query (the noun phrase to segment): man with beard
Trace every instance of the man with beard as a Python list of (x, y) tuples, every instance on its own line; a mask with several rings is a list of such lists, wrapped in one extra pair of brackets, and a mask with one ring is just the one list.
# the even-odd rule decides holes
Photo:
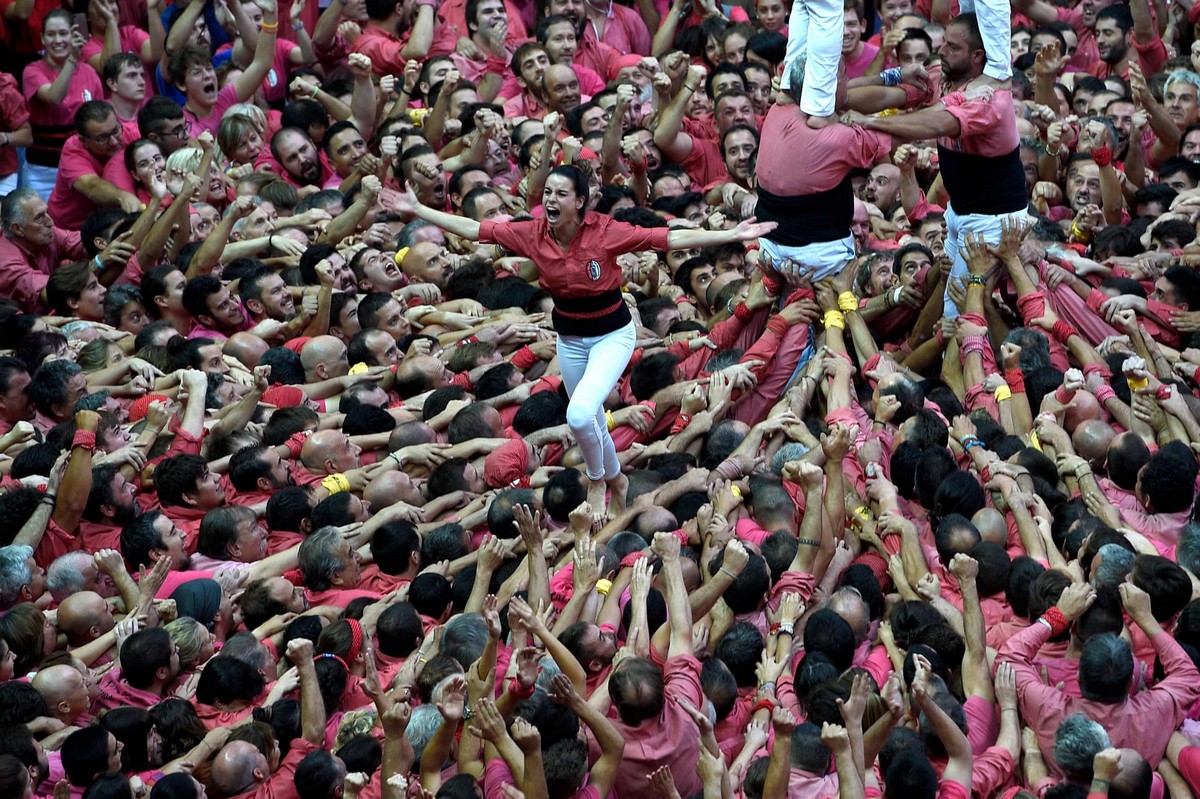
[[(934, 107), (886, 118), (870, 118), (855, 114), (846, 115), (866, 128), (908, 141), (938, 137), (939, 167), (950, 201), (945, 211), (947, 229), (945, 252), (953, 260), (951, 279), (967, 280), (968, 270), (960, 245), (968, 234), (975, 234), (991, 245), (998, 245), (1003, 225), (1026, 218), (1025, 176), (1019, 153), (1019, 135), (1015, 124), (1008, 43), (1008, 3), (1002, 9), (981, 5), (982, 18), (964, 12), (948, 24), (940, 51), (945, 85), (951, 91)], [(946, 318), (956, 318), (960, 311), (948, 293), (943, 300)], [(1004, 41), (999, 41), (997, 16), (1003, 16)]]
[[(604, 89), (606, 82), (603, 76), (609, 73), (600, 73), (582, 57), (584, 51), (579, 48), (579, 34), (578, 23), (569, 16), (562, 14), (556, 14), (545, 17), (539, 24), (537, 30), (537, 39), (545, 48), (551, 63), (570, 66), (575, 69), (587, 94), (596, 94)], [(605, 59), (606, 68), (612, 67), (619, 54), (604, 45), (599, 45), (598, 54)]]
[(537, 42), (526, 42), (515, 50), (511, 63), (511, 67), (514, 79), (502, 89), (501, 95), (509, 98), (502, 104), (506, 118), (515, 119), (523, 117), (534, 120), (541, 120), (547, 112), (543, 90), (544, 73), (551, 64), (548, 52), (544, 46)]
[(282, 177), (298, 189), (309, 187), (324, 188), (336, 188), (341, 181), (328, 165), (307, 134), (298, 128), (287, 127), (282, 129), (272, 137), (271, 150), (273, 157), (277, 160), (284, 170)]
[(1159, 71), (1167, 61), (1168, 54), (1155, 26), (1147, 0), (1132, 0), (1128, 6), (1118, 3), (1105, 8), (1097, 14), (1094, 32), (1099, 57), (1102, 63), (1092, 70), (1093, 74), (1102, 79), (1112, 76), (1118, 76), (1127, 79), (1134, 54), (1143, 74), (1151, 75)]
[(411, 283), (425, 283), (435, 285), (445, 296), (448, 282), (456, 267), (455, 259), (444, 248), (429, 242), (420, 242), (407, 249), (401, 260), (401, 269)]
[(295, 318), (298, 312), (289, 288), (280, 275), (263, 265), (243, 276), (239, 282), (239, 296), (255, 323), (265, 319), (286, 322)]
[(290, 462), (281, 457), (275, 448), (260, 444), (241, 449), (229, 459), (229, 480), (234, 492), (230, 500), (234, 505), (251, 506), (266, 502), (279, 489), (296, 484)]
[(884, 214), (899, 199), (900, 185), (900, 168), (890, 163), (881, 163), (872, 168), (865, 186), (862, 199), (877, 206)]
[(97, 552), (102, 549), (116, 549), (119, 545), (122, 528), (138, 517), (144, 511), (137, 500), (137, 485), (118, 470), (118, 466), (105, 464), (92, 469), (92, 485), (78, 530), (79, 539), (83, 549), (90, 552)]
[(753, 171), (752, 166), (759, 148), (759, 136), (757, 130), (750, 125), (738, 124), (726, 130), (721, 139), (721, 152), (727, 171), (735, 184), (743, 188), (750, 188), (750, 178)]
[[(543, 16), (564, 15), (571, 19), (575, 25), (581, 51), (600, 56), (609, 52), (614, 58), (623, 53), (646, 55), (651, 53), (651, 34), (645, 22), (635, 8), (612, 3), (606, 5), (598, 3), (594, 5), (583, 0), (546, 0), (542, 8)], [(614, 74), (605, 63), (600, 66), (587, 62), (601, 77)]]
[(56, 224), (66, 228), (78, 229), (89, 214), (98, 207), (114, 207), (129, 212), (141, 211), (142, 204), (134, 195), (119, 189), (101, 177), (105, 165), (112, 156), (124, 148), (123, 127), (112, 106), (108, 102), (98, 100), (84, 103), (75, 114), (75, 133), (64, 143), (55, 186), (49, 200), (49, 213)]
[[(436, 4), (424, 3), (417, 5), (411, 0), (367, 0), (366, 9), (368, 20), (360, 35), (353, 42), (352, 51), (369, 56), (375, 75), (403, 75), (408, 59), (424, 59), (428, 53), (434, 30), (434, 17)], [(402, 27), (408, 35), (402, 39), (400, 34)]]

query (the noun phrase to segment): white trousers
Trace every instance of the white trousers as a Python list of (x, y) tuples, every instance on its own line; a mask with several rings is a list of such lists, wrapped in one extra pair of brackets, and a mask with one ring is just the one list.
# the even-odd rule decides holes
[(774, 270), (793, 283), (817, 282), (838, 274), (847, 263), (855, 258), (854, 236), (848, 236), (844, 239), (826, 242), (818, 242), (798, 247), (781, 245), (765, 237), (759, 240), (760, 246)]
[[(947, 232), (944, 248), (946, 256), (952, 259), (952, 268), (949, 280), (960, 278), (965, 280), (969, 273), (962, 250), (967, 234), (972, 233), (981, 237), (988, 245), (999, 245), (1003, 224), (1007, 220), (1025, 221), (1028, 217), (1027, 212), (1023, 211), (1004, 215), (974, 214), (960, 215), (955, 212), (952, 203), (946, 207), (945, 217)], [(948, 292), (944, 295), (944, 317), (952, 319), (959, 317), (960, 311)]]
[(608, 431), (604, 403), (630, 362), (636, 339), (635, 327), (632, 321), (627, 325), (606, 335), (587, 337), (560, 335), (556, 346), (562, 378), (570, 399), (567, 410), (567, 422), (584, 458), (587, 477), (592, 480), (617, 478), (621, 471), (614, 443)]
[(783, 66), (781, 85), (785, 90), (789, 88), (792, 65), (801, 53), (808, 53), (800, 104), (801, 111), (808, 115), (822, 117), (834, 115), (839, 61), (840, 63), (844, 20), (843, 4), (832, 0), (794, 0), (789, 20), (789, 36)]
[(960, 9), (962, 13), (972, 12), (976, 14), (987, 60), (984, 70), (984, 74), (996, 80), (1007, 80), (1012, 78), (1010, 40), (1011, 9), (1009, 0), (960, 0)]

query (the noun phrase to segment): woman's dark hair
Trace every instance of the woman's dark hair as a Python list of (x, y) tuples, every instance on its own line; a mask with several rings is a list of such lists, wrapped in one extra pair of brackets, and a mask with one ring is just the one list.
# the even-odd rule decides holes
[(162, 755), (165, 763), (174, 760), (196, 747), (208, 732), (191, 702), (177, 698), (171, 698), (163, 701), (149, 709), (149, 714), (162, 739), (163, 745)]
[(100, 720), (100, 724), (116, 737), (123, 745), (121, 757), (122, 770), (128, 773), (146, 771), (159, 764), (150, 764), (147, 746), (147, 738), (155, 724), (148, 711), (142, 708), (123, 706), (108, 711)]
[(97, 776), (95, 780), (82, 794), (83, 799), (133, 799), (132, 789), (128, 779), (123, 773), (115, 772), (108, 772)]
[(155, 784), (150, 794), (150, 799), (199, 799), (196, 790), (196, 781), (190, 774), (182, 773), (173, 773), (164, 776)]
[(238, 701), (253, 702), (261, 693), (265, 685), (265, 680), (259, 671), (244, 661), (233, 657), (217, 657), (211, 659), (204, 667), (196, 687), (196, 701), (210, 706), (227, 705)]
[(568, 179), (573, 183), (575, 194), (579, 197), (583, 199), (583, 209), (587, 208), (589, 197), (589, 182), (583, 170), (576, 166), (570, 165), (564, 165), (552, 169), (547, 177), (560, 176)]

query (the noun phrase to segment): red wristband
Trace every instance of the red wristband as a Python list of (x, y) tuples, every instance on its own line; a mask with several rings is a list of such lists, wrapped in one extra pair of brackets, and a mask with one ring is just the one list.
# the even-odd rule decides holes
[(303, 431), (292, 434), (285, 443), (289, 450), (292, 459), (295, 460), (300, 458), (301, 451), (304, 444), (307, 440), (309, 433)]
[(72, 448), (80, 447), (92, 451), (96, 448), (96, 433), (80, 429), (77, 429), (73, 437)]
[(748, 323), (754, 317), (754, 312), (743, 302), (735, 306), (733, 314), (738, 320), (744, 323)]
[(523, 345), (512, 357), (511, 363), (518, 369), (523, 371), (530, 368), (540, 360), (533, 352), (528, 345)]
[(638, 561), (646, 557), (646, 556), (642, 551), (638, 551), (629, 554), (624, 557), (620, 563), (620, 568), (631, 568), (635, 566)]
[(536, 690), (536, 684), (526, 687), (521, 686), (519, 679), (514, 676), (509, 680), (507, 688), (508, 693), (518, 700), (525, 700), (531, 698)]
[(1021, 369), (1017, 368), (1013, 369), (1008, 369), (1004, 371), (1004, 378), (1012, 393), (1025, 393), (1024, 375)]
[(1056, 390), (1054, 394), (1055, 399), (1062, 404), (1067, 404), (1072, 400), (1076, 392), (1073, 390), (1069, 390), (1064, 386), (1059, 386)]
[(670, 532), (674, 536), (680, 541), (681, 546), (686, 546), (688, 543), (688, 536), (685, 530), (681, 528)]
[(1099, 403), (1103, 405), (1110, 399), (1116, 398), (1115, 392), (1109, 385), (1100, 385), (1093, 393)]
[(1061, 611), (1057, 607), (1053, 606), (1046, 610), (1042, 616), (1051, 626), (1053, 636), (1058, 636), (1067, 631), (1070, 627), (1070, 622)]
[(1106, 145), (1101, 147), (1093, 148), (1090, 153), (1094, 162), (1100, 167), (1105, 167), (1110, 165), (1112, 161), (1112, 152)]
[(752, 715), (760, 710), (765, 710), (772, 713), (776, 706), (772, 700), (764, 698), (758, 701), (752, 708)]
[(673, 424), (670, 433), (673, 435), (678, 433), (685, 429), (692, 421), (692, 416), (681, 413), (679, 415)]
[(1054, 338), (1061, 343), (1065, 345), (1070, 337), (1079, 334), (1070, 325), (1060, 320), (1054, 323), (1051, 332)]

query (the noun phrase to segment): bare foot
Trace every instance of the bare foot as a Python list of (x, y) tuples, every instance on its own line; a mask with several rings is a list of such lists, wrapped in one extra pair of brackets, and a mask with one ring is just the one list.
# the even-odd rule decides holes
[(838, 115), (820, 116), (807, 116), (807, 126), (811, 129), (821, 129), (834, 124), (838, 123)]
[(594, 516), (603, 514), (606, 506), (606, 497), (607, 485), (606, 481), (602, 478), (598, 480), (592, 480), (588, 478), (588, 486), (587, 501), (592, 506)]
[(623, 474), (618, 474), (618, 476), (612, 479), (607, 481), (607, 486), (610, 490), (610, 500), (608, 508), (609, 514), (614, 516), (624, 511), (626, 507), (626, 496), (629, 484), (627, 477)]

